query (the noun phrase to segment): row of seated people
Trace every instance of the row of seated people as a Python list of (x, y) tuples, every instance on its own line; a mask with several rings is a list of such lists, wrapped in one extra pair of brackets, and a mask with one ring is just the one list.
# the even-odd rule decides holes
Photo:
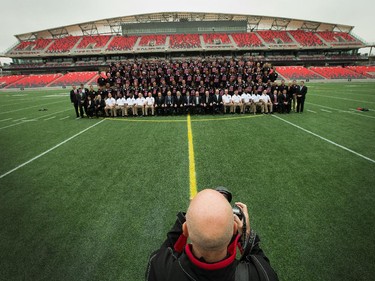
[(310, 69), (319, 74), (329, 79), (356, 79), (367, 78), (361, 74), (360, 74), (349, 69), (338, 66), (336, 67), (330, 66), (332, 67), (311, 67)]
[[(226, 88), (223, 92), (216, 88), (214, 95), (207, 92), (201, 97), (198, 92), (194, 95), (183, 95), (178, 91), (175, 97), (169, 91), (165, 97), (160, 92), (155, 96), (150, 92), (144, 96), (141, 92), (137, 95), (132, 94), (127, 98), (118, 93), (114, 98), (111, 93), (103, 97), (99, 92), (95, 92), (91, 85), (90, 90), (86, 89), (82, 86), (77, 93), (82, 95), (83, 88), (85, 93), (83, 106), (88, 117), (98, 116), (114, 117), (121, 116), (126, 117), (131, 116), (139, 116), (156, 115), (180, 115), (189, 113), (194, 114), (204, 114), (249, 113), (254, 115), (258, 113), (267, 114), (272, 114), (273, 112), (284, 113), (290, 113), (292, 106), (295, 107), (292, 93), (288, 91), (286, 87), (281, 91), (277, 86), (274, 90), (270, 88), (250, 93), (235, 91), (231, 96)], [(72, 103), (74, 99), (71, 91), (71, 97)], [(78, 100), (83, 100), (81, 96)]]
[(61, 74), (45, 74), (43, 75), (30, 75), (23, 78), (13, 83), (8, 87), (11, 88), (24, 88), (39, 87), (43, 87), (49, 84), (61, 76), (63, 75)]

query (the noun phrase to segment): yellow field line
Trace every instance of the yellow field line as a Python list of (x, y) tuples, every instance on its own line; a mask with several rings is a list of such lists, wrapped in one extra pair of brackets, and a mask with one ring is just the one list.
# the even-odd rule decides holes
[(191, 118), (189, 113), (187, 117), (188, 138), (189, 161), (189, 172), (190, 192), (190, 199), (193, 199), (194, 197), (197, 193), (196, 174), (195, 165), (194, 151), (193, 140), (193, 135), (191, 125)]

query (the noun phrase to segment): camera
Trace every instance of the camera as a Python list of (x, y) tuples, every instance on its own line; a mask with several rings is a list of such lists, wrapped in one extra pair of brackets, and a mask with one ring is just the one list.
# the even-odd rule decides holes
[[(219, 192), (227, 199), (230, 204), (232, 200), (232, 194), (227, 188), (220, 186), (221, 187), (217, 187), (215, 190)], [(244, 215), (242, 211), (238, 206), (234, 205), (232, 207), (233, 214), (237, 215), (241, 221), (242, 220), (244, 219)]]

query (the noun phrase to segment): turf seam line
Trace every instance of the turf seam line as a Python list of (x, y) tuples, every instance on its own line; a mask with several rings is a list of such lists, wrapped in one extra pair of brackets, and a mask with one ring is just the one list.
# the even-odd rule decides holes
[[(338, 109), (330, 107), (317, 104), (309, 102), (305, 102), (308, 104), (309, 104), (325, 108), (338, 111), (338, 112), (342, 112), (357, 115), (355, 116), (360, 116), (370, 118), (375, 118), (374, 116), (370, 116), (361, 114), (358, 114), (358, 110), (357, 112), (352, 112), (345, 110)], [(360, 111), (359, 113), (361, 113)]]
[(193, 199), (194, 197), (197, 193), (196, 174), (195, 165), (194, 151), (193, 140), (193, 136), (191, 124), (191, 117), (189, 113), (187, 117), (188, 143), (189, 164), (189, 173), (190, 193), (190, 199)]
[(105, 119), (104, 119), (100, 121), (83, 130), (69, 138), (63, 141), (51, 148), (40, 154), (25, 162), (9, 171), (5, 173), (0, 176), (0, 179), (12, 173), (26, 165), (43, 156), (48, 153), (52, 151), (71, 140), (87, 131), (92, 128), (96, 126), (105, 121)]
[(372, 159), (359, 153), (352, 150), (335, 142), (321, 136), (317, 134), (299, 126), (293, 123), (282, 118), (277, 116), (273, 116), (273, 117), (278, 119), (301, 130), (312, 135), (317, 137), (342, 149), (347, 151), (360, 157), (373, 163), (375, 163), (375, 160)]
[(32, 108), (37, 107), (42, 107), (48, 105), (59, 103), (63, 102), (64, 101), (59, 101), (57, 102), (49, 103), (38, 105), (28, 107), (14, 110), (5, 112), (0, 112), (0, 114), (4, 114), (16, 112)]

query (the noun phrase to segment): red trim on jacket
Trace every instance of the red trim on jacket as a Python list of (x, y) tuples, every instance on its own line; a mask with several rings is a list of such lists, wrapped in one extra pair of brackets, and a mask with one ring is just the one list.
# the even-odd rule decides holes
[(177, 252), (181, 253), (183, 251), (184, 247), (187, 243), (187, 237), (183, 234), (181, 234), (178, 239), (174, 245), (174, 250)]
[(206, 263), (201, 261), (194, 256), (192, 252), (192, 246), (193, 245), (189, 244), (185, 246), (185, 251), (187, 256), (192, 263), (198, 267), (207, 270), (216, 270), (224, 268), (228, 266), (235, 260), (236, 256), (236, 248), (238, 243), (239, 235), (237, 235), (237, 236), (233, 242), (228, 246), (228, 251), (229, 257), (228, 257), (221, 261), (214, 263)]

